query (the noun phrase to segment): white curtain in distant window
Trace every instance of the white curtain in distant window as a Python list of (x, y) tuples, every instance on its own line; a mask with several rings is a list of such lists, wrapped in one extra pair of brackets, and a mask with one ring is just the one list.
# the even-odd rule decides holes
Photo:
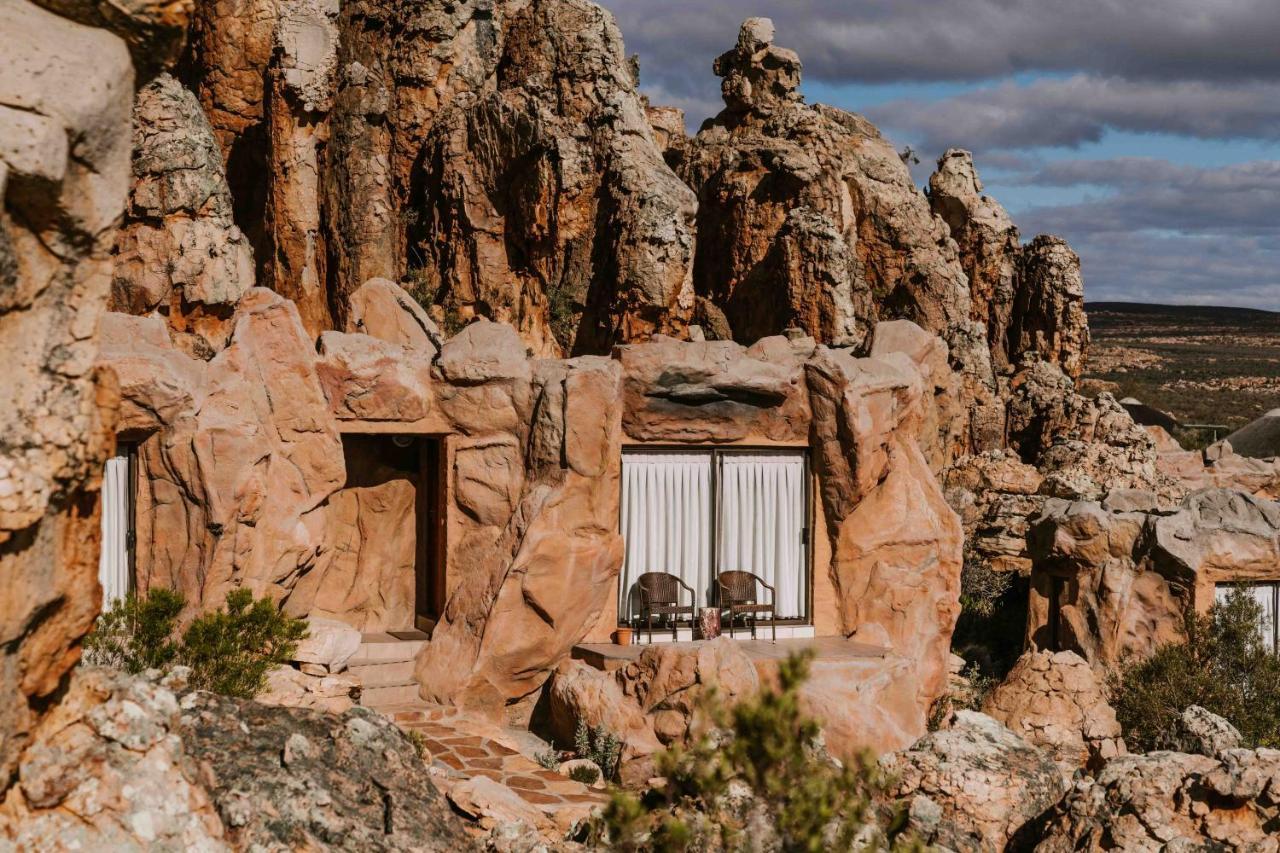
[(620, 590), (619, 614), (624, 619), (638, 615), (639, 595), (632, 593), (638, 576), (647, 572), (665, 572), (677, 576), (696, 591), (696, 599), (690, 603), (682, 591), (681, 603), (703, 606), (710, 600), (707, 593), (711, 586), (711, 506), (712, 502), (711, 455), (702, 453), (669, 453), (639, 454), (628, 453), (623, 456), (622, 474), (621, 531), (625, 541), (625, 557)]
[(1276, 610), (1276, 584), (1268, 584), (1248, 585), (1244, 584), (1218, 584), (1215, 589), (1215, 603), (1224, 603), (1232, 590), (1238, 586), (1244, 589), (1262, 607), (1262, 620), (1259, 626), (1259, 632), (1265, 647), (1272, 651), (1276, 650), (1275, 642)]
[[(804, 461), (800, 454), (733, 453), (720, 456), (719, 485), (719, 521), (717, 555), (718, 571), (742, 570), (754, 573), (776, 588), (775, 615), (779, 618), (799, 618), (805, 615), (805, 550), (802, 538), (804, 522)], [(768, 591), (761, 589), (759, 601), (770, 602)]]
[(99, 572), (99, 579), (103, 592), (103, 611), (109, 609), (112, 602), (123, 597), (129, 592), (131, 583), (129, 560), (128, 536), (132, 522), (129, 510), (129, 457), (117, 456), (107, 460), (104, 472), (101, 495), (101, 548)]

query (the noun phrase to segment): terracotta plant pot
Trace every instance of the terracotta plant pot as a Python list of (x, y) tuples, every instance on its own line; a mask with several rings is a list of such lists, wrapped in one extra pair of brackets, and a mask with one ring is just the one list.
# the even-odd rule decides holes
[(621, 627), (615, 630), (614, 640), (617, 645), (623, 646), (627, 646), (631, 644), (632, 636), (632, 629), (628, 627)]

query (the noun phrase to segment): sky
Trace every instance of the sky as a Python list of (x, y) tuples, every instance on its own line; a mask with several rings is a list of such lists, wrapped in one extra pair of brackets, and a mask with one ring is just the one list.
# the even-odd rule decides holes
[(653, 103), (682, 106), (691, 130), (720, 109), (719, 80), (711, 73), (712, 58), (733, 46), (741, 20), (752, 15), (771, 17), (777, 29), (775, 44), (797, 51), (804, 65), (805, 98), (865, 114), (898, 146), (912, 145), (922, 162), (912, 172), (922, 186), (944, 149), (961, 146), (972, 151), (987, 193), (1005, 204), (1026, 241), (1040, 232), (1064, 236), (1081, 256), (1088, 300), (1243, 306), (1280, 311), (1280, 0), (600, 0), (617, 18), (629, 53), (639, 54), (642, 88)]

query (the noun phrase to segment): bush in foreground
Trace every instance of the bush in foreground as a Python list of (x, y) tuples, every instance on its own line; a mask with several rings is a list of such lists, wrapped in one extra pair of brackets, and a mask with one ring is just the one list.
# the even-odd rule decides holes
[(793, 655), (780, 666), (780, 690), (764, 692), (727, 710), (711, 689), (698, 710), (697, 729), (703, 733), (688, 748), (674, 747), (657, 757), (663, 783), (638, 795), (618, 790), (594, 830), (598, 844), (620, 850), (733, 850), (749, 848), (806, 851), (848, 849), (853, 842), (892, 844), (895, 850), (916, 849), (900, 835), (902, 820), (889, 818), (887, 828), (878, 827), (872, 801), (886, 786), (870, 754), (842, 766), (821, 754), (818, 723), (801, 714), (797, 689), (807, 676), (810, 655)]
[(1246, 746), (1280, 747), (1280, 659), (1263, 645), (1258, 627), (1264, 614), (1260, 605), (1239, 588), (1204, 615), (1188, 614), (1186, 621), (1186, 642), (1162, 646), (1150, 658), (1125, 665), (1112, 685), (1112, 700), (1129, 749), (1142, 752), (1164, 749), (1188, 751), (1192, 745), (1186, 742), (1177, 722), (1184, 708), (1197, 704), (1226, 719), (1240, 730)]
[(198, 616), (178, 637), (176, 625), (186, 602), (180, 593), (156, 587), (142, 596), (130, 594), (101, 615), (85, 642), (85, 659), (90, 663), (134, 673), (181, 664), (191, 668), (190, 686), (240, 698), (252, 698), (264, 688), (268, 670), (290, 661), (307, 630), (306, 622), (282, 615), (269, 598), (255, 599), (248, 589), (237, 589), (226, 596), (225, 608)]

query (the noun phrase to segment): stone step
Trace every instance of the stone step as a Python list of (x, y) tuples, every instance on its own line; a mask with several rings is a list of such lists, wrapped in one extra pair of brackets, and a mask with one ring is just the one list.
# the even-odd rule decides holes
[(362, 689), (360, 700), (360, 704), (364, 706), (379, 709), (389, 706), (407, 704), (419, 699), (419, 686), (416, 682), (407, 684), (388, 685)]
[(383, 686), (401, 685), (413, 682), (414, 666), (414, 660), (409, 660), (386, 663), (373, 663), (350, 666), (348, 670), (354, 677), (358, 678), (365, 689)]
[(358, 666), (412, 661), (426, 644), (426, 639), (401, 640), (382, 633), (375, 635), (367, 635), (356, 653), (348, 662), (348, 666), (353, 668)]

